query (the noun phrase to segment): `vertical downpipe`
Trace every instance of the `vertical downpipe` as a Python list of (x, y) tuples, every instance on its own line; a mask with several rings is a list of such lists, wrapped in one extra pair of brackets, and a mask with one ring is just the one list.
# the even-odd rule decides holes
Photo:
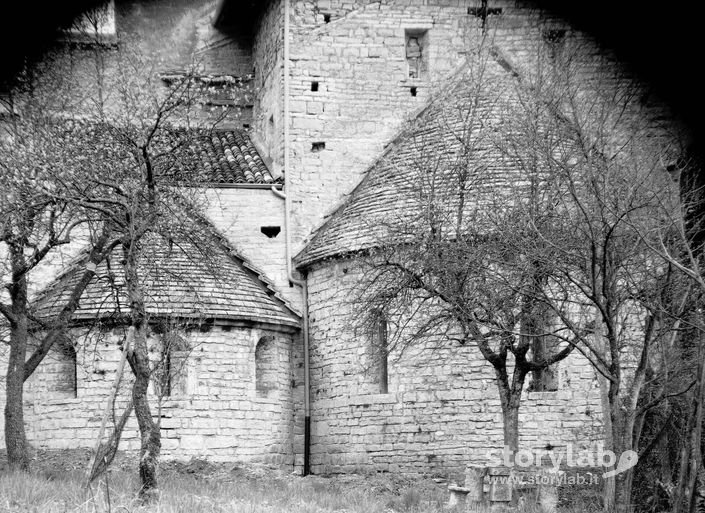
[(284, 0), (284, 19), (283, 92), (284, 156), (284, 165), (285, 188), (282, 193), (273, 186), (271, 190), (277, 196), (285, 200), (285, 233), (287, 277), (290, 282), (302, 288), (302, 326), (304, 369), (304, 451), (303, 476), (310, 475), (310, 428), (311, 424), (310, 393), (310, 378), (308, 293), (306, 278), (299, 280), (293, 276), (291, 242), (291, 224), (290, 220), (291, 204), (291, 195), (288, 189), (290, 182), (289, 165), (290, 135), (289, 89), (290, 75), (289, 43), (290, 33), (290, 0)]

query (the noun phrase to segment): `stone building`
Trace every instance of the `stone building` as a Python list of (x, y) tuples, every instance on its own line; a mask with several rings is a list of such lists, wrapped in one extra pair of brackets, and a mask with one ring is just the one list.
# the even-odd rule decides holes
[[(149, 306), (156, 353), (172, 362), (162, 409), (163, 457), (180, 459), (196, 456), (222, 460), (258, 460), (299, 467), (307, 465), (313, 473), (347, 472), (365, 469), (414, 473), (444, 473), (462, 470), (469, 461), (486, 461), (488, 451), (502, 447), (501, 409), (491, 367), (473, 347), (434, 342), (384, 359), (382, 370), (368, 358), (373, 336), (356, 328), (353, 295), (361, 274), (358, 255), (376, 242), (373, 227), (378, 218), (396, 211), (396, 186), (405, 180), (405, 161), (421, 158), (407, 138), (435, 122), (428, 107), (452, 84), (462, 83), (467, 57), (484, 34), (491, 33), (496, 52), (494, 71), (510, 80), (551, 33), (559, 37), (584, 37), (553, 17), (515, 1), (479, 2), (472, 0), (271, 0), (263, 2), (117, 1), (108, 3), (110, 36), (128, 34), (157, 56), (164, 82), (174, 79), (194, 52), (202, 60), (204, 77), (224, 77), (238, 87), (217, 92), (210, 105), (236, 110), (203, 144), (202, 159), (190, 168), (210, 194), (205, 230), (218, 240), (216, 279), (212, 277), (195, 249), (184, 243), (176, 254), (155, 245)], [(104, 280), (97, 280), (87, 291), (68, 338), (84, 340), (79, 346), (61, 344), (32, 377), (27, 394), (27, 432), (37, 448), (92, 447), (124, 335), (115, 297)], [(530, 448), (592, 443), (601, 433), (599, 381), (589, 362), (576, 353), (555, 368), (556, 382), (542, 390), (525, 391), (521, 411), (521, 445)], [(37, 296), (37, 308), (49, 315), (80, 260)], [(123, 440), (126, 448), (137, 445), (136, 423), (130, 422)], [(101, 321), (98, 330), (85, 327), (88, 319)], [(175, 331), (168, 328), (175, 318), (183, 321)], [(445, 141), (441, 132), (435, 148)]]

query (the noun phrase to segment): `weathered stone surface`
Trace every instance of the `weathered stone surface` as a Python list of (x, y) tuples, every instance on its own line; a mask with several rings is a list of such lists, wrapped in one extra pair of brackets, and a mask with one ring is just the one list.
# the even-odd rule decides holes
[[(403, 472), (449, 472), (464, 473), (467, 463), (501, 463), (502, 435), (501, 410), (492, 368), (474, 348), (430, 339), (429, 345), (407, 348), (402, 355), (389, 355), (389, 394), (380, 394), (368, 361), (370, 339), (355, 330), (355, 310), (353, 301), (361, 270), (352, 260), (334, 260), (315, 266), (309, 272), (309, 299), (312, 369), (312, 465), (315, 472), (340, 472), (353, 461), (366, 468), (381, 469), (393, 464)], [(520, 447), (530, 449), (552, 445), (586, 446), (601, 436), (599, 392), (589, 362), (576, 354), (559, 364), (560, 387), (558, 392), (525, 393), (520, 413), (521, 432)]]
[[(287, 465), (294, 465), (294, 453), (302, 453), (300, 432), (303, 422), (299, 406), (303, 402), (300, 339), (291, 335), (267, 330), (243, 328), (226, 328), (216, 324), (208, 333), (193, 330), (183, 335), (190, 345), (190, 354), (181, 370), (188, 386), (176, 395), (165, 397), (161, 407), (162, 455), (165, 459), (189, 459), (193, 457), (208, 457), (215, 460), (254, 460)], [(90, 333), (77, 329), (72, 332), (72, 339), (78, 342), (76, 365), (77, 372), (76, 389), (68, 399), (55, 390), (66, 364), (64, 355), (54, 352), (45, 359), (26, 385), (27, 406), (25, 412), (28, 438), (34, 447), (55, 449), (83, 447), (93, 447), (119, 358), (120, 332), (94, 330)], [(257, 395), (255, 347), (264, 336), (269, 339), (274, 357), (268, 363), (277, 367), (277, 372), (270, 382), (267, 397)], [(139, 434), (134, 416), (127, 422), (120, 447), (128, 450), (139, 447)], [(132, 381), (130, 371), (126, 368), (116, 409), (119, 413), (128, 400)], [(151, 400), (153, 414), (157, 414), (157, 399), (152, 393)], [(94, 373), (98, 362), (104, 370), (98, 374)], [(0, 397), (0, 408), (4, 403), (4, 393)]]

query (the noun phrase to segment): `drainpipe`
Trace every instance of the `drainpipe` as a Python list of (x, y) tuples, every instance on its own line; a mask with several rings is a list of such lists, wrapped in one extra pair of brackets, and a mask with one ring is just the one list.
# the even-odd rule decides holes
[[(304, 452), (303, 475), (310, 475), (310, 378), (309, 337), (308, 292), (306, 279), (300, 280), (293, 276), (291, 246), (291, 225), (290, 221), (291, 203), (291, 195), (285, 186), (284, 192), (277, 190), (273, 185), (271, 189), (274, 194), (285, 201), (285, 238), (287, 277), (290, 282), (302, 288), (302, 327), (304, 362)], [(288, 177), (289, 165), (290, 116), (289, 107), (289, 85), (290, 81), (289, 70), (290, 0), (284, 0), (284, 53), (283, 57), (284, 65), (283, 95), (284, 151), (284, 163), (283, 163), (285, 182)]]

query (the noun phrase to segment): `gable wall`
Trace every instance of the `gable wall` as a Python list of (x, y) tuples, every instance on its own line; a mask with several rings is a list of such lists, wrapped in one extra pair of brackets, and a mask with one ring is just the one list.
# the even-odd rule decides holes
[[(421, 345), (393, 349), (389, 361), (389, 393), (380, 395), (369, 353), (370, 336), (355, 324), (361, 306), (355, 304), (361, 277), (360, 267), (352, 260), (339, 259), (315, 265), (309, 275), (309, 297), (311, 345), (312, 441), (311, 463), (314, 474), (359, 471), (379, 471), (462, 476), (466, 465), (497, 462), (488, 457), (488, 451), (501, 450), (503, 438), (501, 408), (492, 368), (473, 346), (461, 346), (438, 336)], [(561, 451), (570, 443), (576, 452), (594, 444), (601, 436), (601, 417), (600, 396), (595, 372), (584, 357), (574, 354), (559, 364), (559, 389), (555, 392), (525, 392), (520, 409), (520, 449), (536, 450), (550, 444)]]
[[(302, 402), (301, 350), (299, 337), (265, 330), (232, 327), (229, 331), (217, 325), (208, 332), (190, 331), (184, 336), (191, 348), (183, 372), (186, 393), (165, 399), (161, 418), (163, 458), (188, 460), (193, 457), (206, 457), (215, 461), (258, 461), (285, 466), (294, 466), (295, 454), (301, 454), (303, 420), (296, 407)], [(64, 375), (56, 372), (61, 360), (57, 354), (50, 354), (40, 365), (25, 387), (25, 420), (28, 438), (33, 447), (55, 449), (93, 447), (120, 359), (118, 344), (123, 338), (123, 329), (95, 331), (86, 339), (84, 330), (73, 330), (72, 337), (77, 344), (77, 398), (56, 390), (63, 385)], [(255, 389), (255, 347), (262, 336), (272, 336), (273, 352), (269, 364), (275, 366), (277, 378), (266, 396), (258, 395)], [(139, 434), (133, 413), (123, 433), (120, 450), (138, 450)], [(126, 366), (116, 410), (119, 415), (131, 394), (132, 374)], [(157, 399), (152, 392), (150, 403), (153, 414), (157, 415)], [(151, 356), (158, 358), (158, 348), (151, 339)], [(0, 394), (0, 402), (5, 399), (4, 382)], [(0, 425), (0, 439), (4, 444), (3, 425)]]
[[(284, 201), (276, 196), (268, 189), (219, 188), (206, 190), (207, 204), (204, 212), (220, 232), (225, 235), (237, 252), (250, 261), (272, 281), (276, 288), (290, 303), (294, 308), (301, 309), (301, 298), (300, 289), (289, 286), (286, 267), (286, 254), (284, 224)], [(263, 226), (279, 226), (281, 230), (276, 237), (269, 238), (260, 231)]]

